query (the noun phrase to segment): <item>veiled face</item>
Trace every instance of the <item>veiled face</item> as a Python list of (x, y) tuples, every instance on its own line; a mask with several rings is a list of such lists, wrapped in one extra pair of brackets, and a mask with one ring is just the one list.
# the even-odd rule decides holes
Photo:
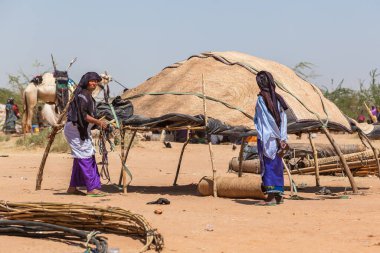
[(88, 81), (87, 90), (91, 91), (91, 92), (95, 90), (99, 82), (96, 80), (90, 80), (89, 83)]

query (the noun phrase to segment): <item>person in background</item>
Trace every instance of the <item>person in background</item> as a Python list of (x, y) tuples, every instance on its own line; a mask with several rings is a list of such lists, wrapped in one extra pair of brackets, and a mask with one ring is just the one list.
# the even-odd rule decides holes
[(266, 201), (257, 204), (260, 205), (274, 205), (283, 203), (284, 181), (284, 169), (281, 156), (279, 152), (287, 147), (287, 119), (285, 111), (288, 108), (284, 100), (279, 94), (275, 92), (275, 87), (276, 88), (273, 77), (268, 71), (260, 71), (255, 78), (260, 89), (256, 105), (254, 121), (258, 133), (257, 146), (262, 174), (262, 187), (267, 196)]
[(377, 110), (376, 106), (371, 106), (371, 113), (372, 115), (377, 117), (378, 113), (378, 108)]
[(377, 110), (377, 115), (376, 116), (378, 124), (380, 121), (380, 107), (378, 107)]
[(95, 72), (89, 72), (83, 75), (74, 93), (74, 98), (69, 106), (67, 118), (67, 122), (64, 127), (64, 134), (71, 148), (74, 159), (70, 184), (67, 193), (72, 194), (83, 194), (76, 187), (86, 186), (88, 196), (106, 196), (100, 189), (101, 187), (100, 176), (95, 158), (95, 153), (90, 130), (95, 124), (103, 129), (107, 127), (106, 121), (102, 121), (96, 118), (95, 103), (94, 99), (92, 97), (92, 93), (95, 89), (102, 78)]
[(366, 120), (365, 115), (364, 117), (363, 109), (358, 116), (357, 120), (359, 124), (360, 123), (364, 123)]
[(20, 117), (19, 109), (18, 108), (17, 104), (14, 103), (14, 99), (13, 98), (9, 98), (7, 101), (6, 108), (6, 117), (4, 127), (4, 129), (3, 129), (6, 134), (9, 134), (16, 133), (16, 122)]

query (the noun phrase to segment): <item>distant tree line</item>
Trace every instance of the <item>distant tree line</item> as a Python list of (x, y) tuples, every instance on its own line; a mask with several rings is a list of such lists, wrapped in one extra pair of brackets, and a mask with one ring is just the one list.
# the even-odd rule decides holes
[[(356, 119), (361, 112), (368, 118), (368, 116), (364, 106), (364, 101), (369, 107), (373, 106), (380, 106), (380, 83), (378, 79), (379, 74), (376, 68), (369, 72), (370, 80), (367, 84), (363, 81), (359, 81), (359, 90), (354, 90), (343, 86), (344, 79), (340, 81), (336, 88), (328, 89), (326, 86), (320, 87), (322, 92), (324, 96), (335, 104), (343, 113), (352, 118)], [(313, 70), (313, 64), (308, 62), (302, 62), (298, 64), (292, 69), (297, 73), (297, 75), (306, 80), (309, 81), (318, 76)], [(334, 86), (334, 80), (331, 80), (331, 85)], [(364, 88), (367, 86), (369, 88)]]
[[(366, 102), (368, 106), (380, 106), (380, 83), (378, 80), (379, 74), (376, 68), (369, 72), (370, 79), (368, 84), (363, 81), (359, 81), (359, 90), (354, 90), (343, 86), (344, 79), (340, 81), (336, 88), (329, 89), (325, 86), (320, 87), (324, 96), (337, 105), (340, 110), (349, 117), (356, 119), (359, 113), (363, 112), (366, 117), (367, 117), (363, 103)], [(22, 111), (22, 93), (29, 81), (28, 75), (26, 75), (23, 71), (19, 71), (19, 73), (14, 75), (8, 75), (9, 81), (9, 89), (5, 88), (0, 88), (0, 103), (5, 104), (9, 97), (13, 97)], [(297, 75), (306, 80), (310, 81), (319, 75), (313, 71), (314, 64), (307, 62), (301, 62), (293, 68)], [(37, 61), (32, 65), (38, 69), (43, 65)], [(331, 80), (331, 86), (334, 86), (334, 80)]]

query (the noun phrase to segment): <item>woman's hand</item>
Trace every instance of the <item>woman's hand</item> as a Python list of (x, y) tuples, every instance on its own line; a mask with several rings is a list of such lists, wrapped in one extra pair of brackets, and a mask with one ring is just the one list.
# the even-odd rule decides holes
[(108, 123), (106, 121), (102, 120), (98, 120), (98, 121), (97, 125), (101, 128), (103, 129), (107, 128)]
[(280, 145), (281, 149), (285, 149), (287, 145), (288, 144), (284, 141), (280, 141)]

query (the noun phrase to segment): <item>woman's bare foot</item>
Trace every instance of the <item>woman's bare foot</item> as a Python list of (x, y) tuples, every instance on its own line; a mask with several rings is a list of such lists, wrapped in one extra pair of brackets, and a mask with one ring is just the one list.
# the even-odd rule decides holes
[(67, 193), (69, 194), (78, 195), (85, 195), (84, 193), (76, 189), (76, 187), (70, 187), (67, 189)]

